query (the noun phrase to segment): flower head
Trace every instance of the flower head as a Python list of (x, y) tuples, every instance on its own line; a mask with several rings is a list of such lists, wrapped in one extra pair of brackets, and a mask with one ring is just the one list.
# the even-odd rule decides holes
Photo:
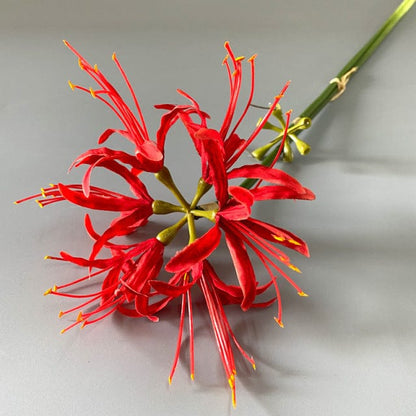
[[(85, 326), (101, 320), (117, 311), (130, 317), (144, 317), (157, 322), (159, 313), (171, 300), (178, 298), (182, 301), (177, 345), (169, 381), (171, 382), (178, 362), (186, 313), (190, 332), (190, 369), (192, 380), (195, 372), (192, 299), (191, 292), (198, 286), (204, 297), (219, 352), (235, 405), (236, 369), (232, 345), (255, 367), (254, 359), (244, 351), (236, 339), (225, 314), (224, 304), (237, 304), (244, 312), (253, 307), (266, 307), (277, 301), (278, 309), (276, 322), (283, 327), (281, 298), (277, 279), (281, 278), (289, 282), (301, 296), (307, 296), (288, 274), (286, 269), (299, 272), (282, 249), (287, 248), (308, 256), (309, 252), (305, 242), (291, 232), (252, 217), (251, 212), (255, 201), (277, 199), (314, 199), (313, 193), (288, 174), (271, 166), (253, 165), (235, 166), (243, 153), (251, 144), (268, 121), (287, 88), (286, 84), (262, 120), (247, 138), (239, 137), (237, 130), (249, 109), (254, 92), (255, 56), (248, 59), (251, 77), (249, 97), (240, 115), (236, 115), (242, 81), (244, 57), (236, 57), (229, 44), (225, 43), (227, 55), (223, 62), (228, 76), (230, 87), (229, 103), (219, 130), (209, 127), (209, 115), (201, 109), (196, 100), (182, 90), (177, 91), (188, 100), (189, 104), (162, 104), (155, 107), (164, 110), (155, 141), (150, 139), (136, 96), (117, 58), (112, 56), (130, 91), (138, 113), (137, 119), (121, 96), (96, 66), (91, 66), (69, 43), (64, 42), (78, 58), (80, 68), (88, 73), (98, 85), (99, 89), (90, 89), (70, 83), (71, 88), (88, 92), (111, 108), (123, 123), (124, 129), (106, 129), (97, 142), (102, 145), (113, 133), (118, 133), (134, 144), (134, 154), (103, 147), (89, 150), (76, 158), (69, 169), (86, 166), (82, 183), (51, 185), (40, 193), (21, 200), (36, 199), (41, 207), (65, 200), (87, 209), (112, 211), (118, 214), (101, 234), (95, 231), (89, 213), (85, 217), (85, 228), (93, 241), (89, 257), (77, 257), (64, 252), (48, 258), (72, 263), (87, 270), (83, 276), (71, 282), (51, 287), (45, 294), (75, 298), (81, 301), (76, 307), (60, 312), (59, 317), (74, 313), (78, 315), (62, 332), (78, 325)], [(171, 128), (178, 120), (184, 125), (201, 160), (201, 174), (194, 197), (189, 202), (177, 187), (164, 159), (165, 143)], [(152, 215), (164, 215), (178, 212), (183, 216), (172, 225), (160, 231), (151, 238), (127, 244), (119, 239), (145, 226)], [(92, 172), (97, 168), (101, 168), (119, 176), (130, 186), (131, 196), (91, 185)], [(224, 237), (235, 271), (235, 282), (230, 282), (223, 278), (213, 269), (211, 258)], [(154, 200), (141, 179), (142, 171), (151, 172), (171, 193), (176, 202)], [(164, 258), (166, 246), (174, 240), (178, 231), (188, 226), (189, 243), (169, 259)], [(259, 284), (251, 258), (253, 253), (263, 265), (270, 279)], [(86, 282), (97, 282), (98, 288), (93, 291), (74, 293), (72, 289)], [(195, 221), (201, 218), (211, 221), (211, 228), (199, 236)], [(241, 185), (231, 185), (230, 180), (254, 179), (258, 181), (255, 187), (248, 189)], [(208, 204), (201, 204), (201, 199), (210, 189), (214, 190), (215, 200)], [(276, 295), (265, 301), (257, 298), (272, 286)], [(290, 115), (288, 113), (282, 141), (287, 135)], [(161, 279), (162, 268), (168, 273), (168, 279)]]

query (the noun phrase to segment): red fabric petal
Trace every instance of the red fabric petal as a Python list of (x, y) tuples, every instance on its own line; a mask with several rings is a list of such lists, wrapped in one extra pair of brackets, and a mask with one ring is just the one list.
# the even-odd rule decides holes
[(195, 134), (195, 140), (201, 144), (202, 174), (204, 180), (214, 186), (216, 196), (220, 207), (225, 204), (228, 198), (228, 183), (225, 169), (224, 158), (224, 149), (221, 137), (217, 131), (212, 129), (200, 128)]
[(304, 241), (294, 234), (288, 231), (270, 224), (253, 218), (250, 218), (241, 222), (251, 229), (250, 230), (260, 236), (260, 237), (272, 242), (283, 245), (300, 253), (308, 257), (309, 257), (309, 251), (307, 245)]
[(172, 285), (166, 282), (154, 280), (149, 282), (152, 287), (159, 293), (157, 294), (165, 295), (174, 298), (179, 296), (185, 293), (193, 287), (196, 282), (195, 280), (191, 283), (180, 286), (174, 285)]
[(208, 257), (217, 247), (220, 243), (221, 233), (217, 224), (202, 236), (198, 238), (192, 243), (176, 253), (174, 257), (165, 266), (166, 271), (175, 273), (178, 272), (190, 270), (192, 266)]
[(244, 188), (236, 186), (231, 186), (228, 190), (230, 194), (233, 198), (228, 201), (225, 208), (216, 214), (227, 220), (232, 220), (237, 221), (241, 220), (246, 219), (250, 216), (251, 212), (251, 207), (254, 201), (253, 196), (250, 191)]
[(260, 200), (283, 199), (291, 199), (312, 200), (316, 198), (313, 192), (306, 188), (303, 188), (303, 192), (299, 192), (287, 187), (281, 186), (264, 186), (250, 190), (253, 196), (256, 201)]
[(243, 293), (243, 299), (240, 306), (244, 311), (249, 309), (255, 299), (257, 282), (256, 281), (254, 270), (249, 257), (245, 246), (241, 239), (229, 230), (225, 229), (225, 233), (226, 241), (231, 257), (233, 261), (237, 277)]
[(125, 216), (120, 217), (113, 221), (110, 227), (98, 238), (93, 247), (92, 251), (90, 255), (90, 259), (94, 259), (99, 252), (106, 244), (109, 240), (115, 237), (123, 236), (131, 233), (132, 227), (136, 227), (146, 220), (152, 213), (151, 206), (147, 206), (142, 209), (134, 211)]
[(228, 139), (224, 141), (225, 159), (226, 160), (228, 161), (233, 155), (233, 154), (243, 146), (245, 142), (245, 140), (240, 138), (237, 134), (233, 133)]
[(152, 172), (156, 172), (160, 170), (163, 166), (163, 155), (156, 144), (151, 141), (146, 141), (136, 147), (136, 157), (140, 163), (141, 169), (147, 171)]
[(291, 176), (284, 172), (280, 170), (272, 168), (257, 164), (253, 165), (247, 165), (234, 169), (228, 173), (228, 179), (241, 178), (251, 178), (260, 179), (289, 188), (300, 193), (304, 192), (304, 187), (295, 179)]
[(111, 211), (131, 211), (139, 208), (143, 205), (142, 201), (132, 198), (126, 196), (114, 197), (107, 195), (100, 195), (96, 193), (92, 193), (88, 198), (80, 191), (72, 190), (68, 187), (62, 184), (58, 184), (59, 190), (63, 198), (77, 205), (93, 209)]
[(124, 130), (114, 129), (109, 128), (102, 133), (98, 140), (98, 144), (101, 144), (105, 142), (112, 134), (117, 133), (123, 136), (125, 136), (129, 133), (128, 132)]

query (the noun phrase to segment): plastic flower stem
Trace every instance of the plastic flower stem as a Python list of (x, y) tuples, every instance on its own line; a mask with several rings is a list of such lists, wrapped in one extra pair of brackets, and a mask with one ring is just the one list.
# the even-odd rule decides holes
[[(339, 80), (346, 74), (354, 68), (360, 69), (375, 51), (384, 39), (406, 14), (414, 4), (416, 0), (404, 0), (380, 28), (370, 39), (348, 62), (339, 72), (336, 76)], [(328, 104), (339, 91), (337, 83), (330, 83), (314, 101), (301, 113), (299, 117), (308, 117), (312, 119)], [(278, 146), (271, 150), (263, 160), (262, 165), (269, 166), (273, 162), (278, 150)], [(250, 179), (243, 182), (240, 186), (250, 188), (256, 183), (256, 179)], [(298, 134), (303, 130), (298, 130), (293, 134)]]

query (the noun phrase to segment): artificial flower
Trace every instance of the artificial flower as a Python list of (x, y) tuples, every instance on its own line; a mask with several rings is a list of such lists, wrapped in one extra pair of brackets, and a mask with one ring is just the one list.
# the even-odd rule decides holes
[[(255, 56), (248, 59), (251, 76), (249, 97), (240, 116), (236, 116), (242, 79), (244, 57), (236, 57), (229, 44), (225, 43), (227, 55), (223, 62), (227, 72), (230, 85), (230, 100), (219, 130), (209, 126), (209, 115), (200, 109), (198, 102), (183, 90), (178, 92), (191, 103), (187, 104), (162, 104), (155, 107), (164, 110), (155, 141), (150, 139), (137, 99), (125, 73), (115, 55), (112, 56), (130, 91), (138, 113), (137, 119), (121, 96), (96, 66), (91, 66), (69, 43), (64, 42), (79, 59), (79, 66), (97, 82), (99, 89), (90, 89), (69, 83), (71, 88), (85, 91), (106, 104), (114, 111), (124, 125), (124, 129), (108, 128), (98, 139), (100, 145), (116, 132), (134, 144), (134, 154), (103, 147), (89, 150), (77, 157), (70, 168), (87, 167), (81, 184), (59, 184), (43, 189), (41, 193), (21, 200), (36, 199), (41, 207), (65, 200), (87, 209), (113, 211), (119, 213), (101, 234), (95, 231), (89, 213), (85, 217), (85, 228), (93, 241), (89, 257), (74, 256), (65, 252), (47, 258), (72, 263), (86, 270), (83, 276), (69, 283), (56, 285), (44, 293), (82, 300), (77, 306), (59, 313), (60, 317), (77, 312), (76, 318), (62, 332), (78, 325), (84, 326), (97, 322), (117, 311), (130, 317), (144, 317), (157, 322), (161, 310), (174, 299), (181, 298), (181, 310), (177, 345), (169, 381), (171, 382), (178, 361), (186, 312), (189, 320), (191, 378), (195, 374), (192, 299), (191, 292), (197, 285), (204, 296), (224, 370), (232, 392), (232, 401), (235, 406), (235, 384), (236, 370), (232, 343), (255, 368), (254, 359), (243, 350), (235, 337), (225, 314), (224, 304), (237, 304), (244, 312), (253, 307), (266, 307), (277, 301), (278, 309), (276, 321), (282, 327), (282, 304), (277, 279), (281, 277), (287, 280), (301, 296), (307, 296), (284, 270), (283, 266), (299, 272), (279, 246), (283, 246), (308, 256), (309, 252), (305, 242), (291, 232), (251, 217), (251, 211), (255, 201), (275, 199), (314, 199), (313, 193), (288, 174), (272, 166), (252, 165), (236, 166), (242, 155), (255, 139), (273, 112), (288, 87), (288, 82), (276, 97), (262, 120), (247, 138), (240, 137), (237, 131), (250, 107), (254, 92)], [(190, 144), (195, 146), (201, 162), (201, 174), (194, 197), (188, 202), (176, 185), (164, 162), (165, 143), (171, 128), (178, 121), (182, 122), (190, 136)], [(182, 214), (182, 219), (143, 241), (126, 244), (117, 240), (145, 226), (152, 215), (165, 215), (173, 212)], [(99, 167), (119, 176), (130, 186), (132, 197), (91, 185), (93, 170)], [(224, 237), (235, 270), (236, 280), (228, 283), (215, 270), (210, 259)], [(176, 203), (153, 199), (142, 180), (143, 171), (150, 172), (175, 196)], [(180, 229), (188, 225), (189, 243), (170, 258), (165, 258), (165, 247), (172, 242)], [(253, 252), (258, 257), (271, 278), (261, 285), (258, 281), (250, 257)], [(211, 228), (199, 237), (195, 222), (200, 217), (212, 222)], [(86, 281), (98, 283), (99, 289), (86, 293), (72, 290)], [(257, 185), (251, 189), (228, 183), (232, 180), (257, 179)], [(200, 204), (201, 199), (212, 187), (216, 198), (211, 204)], [(257, 300), (269, 287), (274, 287), (276, 295), (267, 300)], [(290, 113), (287, 114), (283, 137), (284, 143), (288, 130)], [(159, 278), (163, 267), (170, 275), (165, 281)]]

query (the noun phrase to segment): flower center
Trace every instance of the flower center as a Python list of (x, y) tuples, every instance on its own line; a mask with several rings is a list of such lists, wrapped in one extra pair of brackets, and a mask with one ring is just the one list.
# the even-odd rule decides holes
[(191, 203), (185, 199), (175, 184), (169, 171), (165, 166), (159, 172), (155, 173), (155, 177), (164, 185), (168, 188), (180, 204), (176, 205), (162, 200), (155, 200), (152, 205), (153, 213), (162, 215), (177, 212), (181, 212), (185, 214), (178, 222), (160, 232), (156, 238), (165, 245), (168, 245), (174, 238), (179, 230), (186, 224), (188, 225), (189, 237), (189, 243), (191, 243), (197, 238), (195, 226), (195, 220), (202, 217), (214, 222), (216, 214), (218, 210), (218, 206), (215, 202), (198, 206), (198, 201), (210, 190), (211, 186), (202, 179), (199, 180), (196, 192)]

